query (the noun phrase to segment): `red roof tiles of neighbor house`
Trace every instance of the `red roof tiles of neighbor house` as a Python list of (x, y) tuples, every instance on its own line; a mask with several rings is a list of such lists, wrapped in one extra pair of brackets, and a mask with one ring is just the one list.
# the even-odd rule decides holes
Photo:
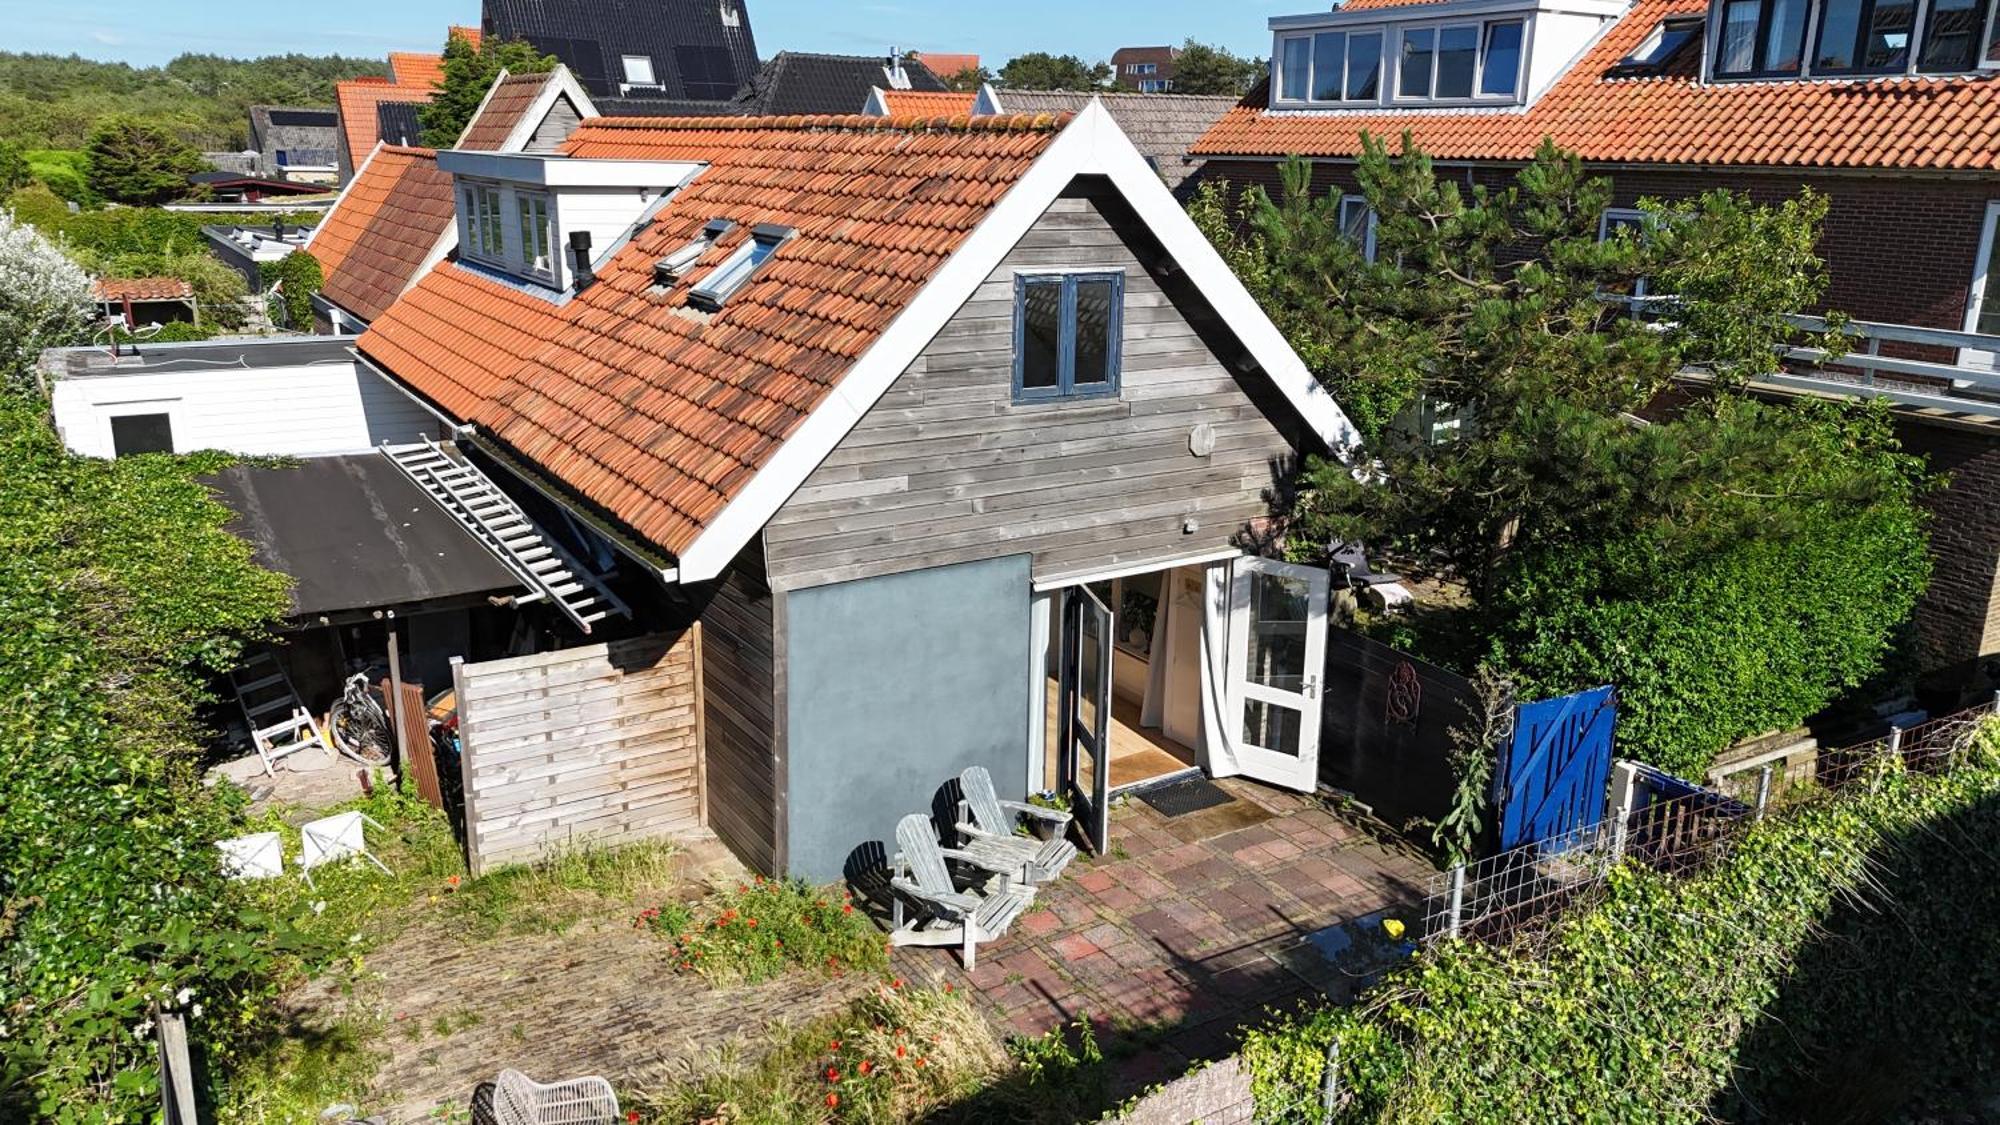
[(442, 54), (415, 52), (389, 52), (388, 59), (393, 85), (433, 90), (442, 85), (444, 76)]
[(352, 167), (358, 168), (365, 161), (381, 137), (377, 109), (384, 102), (427, 102), (436, 94), (434, 89), (375, 83), (341, 82), (335, 85), (336, 100), (343, 135)]
[(494, 152), (501, 147), (544, 90), (552, 76), (548, 74), (510, 75), (496, 83), (483, 108), (469, 125), (459, 142), (458, 148)]
[(977, 100), (977, 94), (972, 93), (883, 90), (883, 98), (891, 116), (948, 117), (972, 114)]
[(131, 301), (139, 302), (189, 300), (195, 295), (191, 283), (174, 277), (95, 279), (91, 285), (91, 293), (94, 300), (101, 303)]
[(482, 46), (483, 34), (481, 27), (454, 26), (448, 27), (448, 36), (463, 39), (476, 50)]
[(956, 53), (934, 53), (918, 52), (917, 59), (939, 77), (948, 80), (965, 71), (978, 69), (981, 65), (981, 56), (976, 54)]
[(1529, 159), (1544, 136), (1592, 161), (1767, 167), (1885, 168), (1938, 170), (1991, 169), (2000, 159), (2000, 76), (1881, 77), (1873, 79), (1700, 83), (1697, 59), (1685, 58), (1663, 75), (1614, 77), (1618, 63), (1633, 52), (1666, 17), (1703, 15), (1705, 0), (1641, 0), (1526, 111), (1309, 113), (1271, 114), (1251, 102), (1230, 112), (1193, 148), (1196, 156), (1353, 156), (1364, 130), (1394, 145), (1406, 129), (1425, 152), (1438, 159), (1519, 161)]
[(316, 229), (307, 250), (320, 262), (324, 277), (321, 292), (331, 302), (369, 321), (383, 314), (405, 290), (455, 220), (452, 178), (438, 169), (433, 150), (385, 145), (378, 150)]
[[(565, 148), (574, 157), (706, 162), (707, 167), (599, 271), (599, 281), (563, 304), (447, 262), (432, 271), (360, 339), (361, 350), (451, 414), (489, 434), (670, 553), (683, 551), (769, 460), (1052, 142), (1065, 118), (975, 118), (947, 130), (918, 119), (851, 116), (818, 118), (596, 119), (586, 122)], [(688, 289), (744, 243), (757, 223), (796, 229), (749, 284), (711, 316), (688, 306)], [(653, 265), (719, 217), (739, 223), (671, 289), (655, 286)]]

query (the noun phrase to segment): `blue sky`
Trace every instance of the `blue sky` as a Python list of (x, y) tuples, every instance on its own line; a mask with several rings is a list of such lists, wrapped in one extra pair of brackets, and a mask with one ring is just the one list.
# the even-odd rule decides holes
[[(891, 47), (980, 53), (992, 67), (1020, 53), (1038, 50), (1103, 58), (1121, 44), (1181, 42), (1190, 37), (1248, 54), (1268, 51), (1267, 17), (1331, 7), (1331, 0), (1318, 3), (1239, 3), (1234, 0), (1012, 0), (1004, 4), (970, 4), (960, 0), (863, 0), (851, 4), (818, 0), (747, 0), (762, 54), (788, 49), (871, 54)], [(290, 51), (378, 56), (391, 49), (438, 49), (447, 24), (477, 24), (480, 0), (320, 0), (223, 3), (218, 0), (0, 0), (0, 49), (59, 53), (145, 64), (158, 64), (185, 50), (247, 57)]]

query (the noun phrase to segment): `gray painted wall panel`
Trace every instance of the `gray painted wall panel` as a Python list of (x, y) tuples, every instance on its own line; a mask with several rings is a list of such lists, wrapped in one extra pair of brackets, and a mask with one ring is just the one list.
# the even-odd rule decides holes
[(911, 812), (930, 813), (937, 791), (969, 765), (985, 765), (1004, 797), (1023, 798), (1030, 635), (1030, 561), (1020, 555), (795, 591), (784, 595), (787, 764), (792, 797), (788, 811), (789, 872), (819, 883), (838, 879), (856, 848), (893, 840), (896, 822)]
[[(1163, 253), (1115, 192), (1083, 183), (1060, 199), (766, 528), (770, 582), (783, 590), (1026, 552), (1038, 579), (1228, 547), (1269, 510), (1267, 495), (1304, 435), (1296, 414), (1261, 374), (1239, 374), (1240, 348), (1181, 275), (1157, 276)], [(1013, 280), (1016, 270), (1052, 267), (1124, 269), (1127, 283), (1120, 397), (1015, 406), (1011, 399)], [(1189, 435), (1203, 424), (1215, 433), (1215, 452), (1200, 458), (1190, 453)]]

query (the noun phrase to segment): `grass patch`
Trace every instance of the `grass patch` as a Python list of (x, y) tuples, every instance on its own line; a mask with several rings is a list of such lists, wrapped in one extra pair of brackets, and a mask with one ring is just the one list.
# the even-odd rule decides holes
[[(294, 809), (265, 810), (248, 828), (281, 833), (287, 865), (287, 877), (244, 886), (260, 911), (295, 928), (301, 936), (293, 975), (298, 981), (331, 975), (349, 997), (367, 993), (367, 955), (417, 925), (435, 926), (445, 939), (469, 946), (526, 933), (564, 933), (587, 919), (624, 920), (641, 902), (656, 901), (682, 887), (679, 848), (666, 842), (624, 848), (567, 851), (540, 865), (506, 868), (474, 881), (466, 873), (461, 851), (445, 816), (407, 789), (383, 783), (371, 794), (316, 815), (359, 810), (377, 823), (366, 828), (369, 848), (391, 871), (387, 874), (362, 860), (316, 867), (311, 890), (296, 873), (301, 834), (285, 820)], [(280, 1018), (257, 1035), (265, 1047), (245, 1062), (227, 1089), (218, 1092), (218, 1118), (224, 1122), (315, 1122), (325, 1107), (342, 1102), (362, 1105), (381, 1060), (397, 1046), (378, 1017), (357, 1015), (366, 1005), (348, 1003), (344, 1012)], [(402, 1031), (406, 1038), (447, 1037), (480, 1025), (481, 1014), (467, 1006)], [(517, 1040), (529, 1041), (532, 1029), (518, 1029)]]
[(308, 1125), (321, 1121), (320, 1113), (333, 1104), (359, 1104), (379, 1064), (387, 1057), (380, 1025), (350, 1016), (325, 1027), (295, 1025), (272, 1029), (269, 1048), (246, 1060), (217, 1099), (217, 1121), (223, 1125)]
[(1105, 1067), (1087, 1023), (1043, 1037), (1000, 1043), (966, 997), (948, 990), (906, 989), (888, 983), (841, 1013), (780, 1034), (761, 1057), (726, 1056), (704, 1077), (655, 1085), (628, 1098), (646, 1122), (714, 1121), (723, 1125), (875, 1125), (918, 1121), (1066, 1125), (1104, 1112)]
[(815, 888), (799, 880), (759, 879), (713, 895), (696, 907), (675, 903), (641, 912), (638, 923), (673, 939), (675, 963), (679, 971), (697, 973), (717, 985), (769, 981), (796, 969), (831, 975), (886, 969), (888, 961), (887, 941), (865, 913), (856, 909), (847, 893)]

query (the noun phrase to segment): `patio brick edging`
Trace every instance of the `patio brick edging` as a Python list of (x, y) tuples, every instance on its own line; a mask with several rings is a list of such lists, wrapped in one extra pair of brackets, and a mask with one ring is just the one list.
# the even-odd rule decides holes
[(1246, 1125), (1254, 1119), (1250, 1078), (1241, 1065), (1240, 1056), (1233, 1055), (1159, 1087), (1143, 1096), (1116, 1120), (1122, 1125), (1186, 1125), (1191, 1122), (1200, 1122), (1204, 1125)]

